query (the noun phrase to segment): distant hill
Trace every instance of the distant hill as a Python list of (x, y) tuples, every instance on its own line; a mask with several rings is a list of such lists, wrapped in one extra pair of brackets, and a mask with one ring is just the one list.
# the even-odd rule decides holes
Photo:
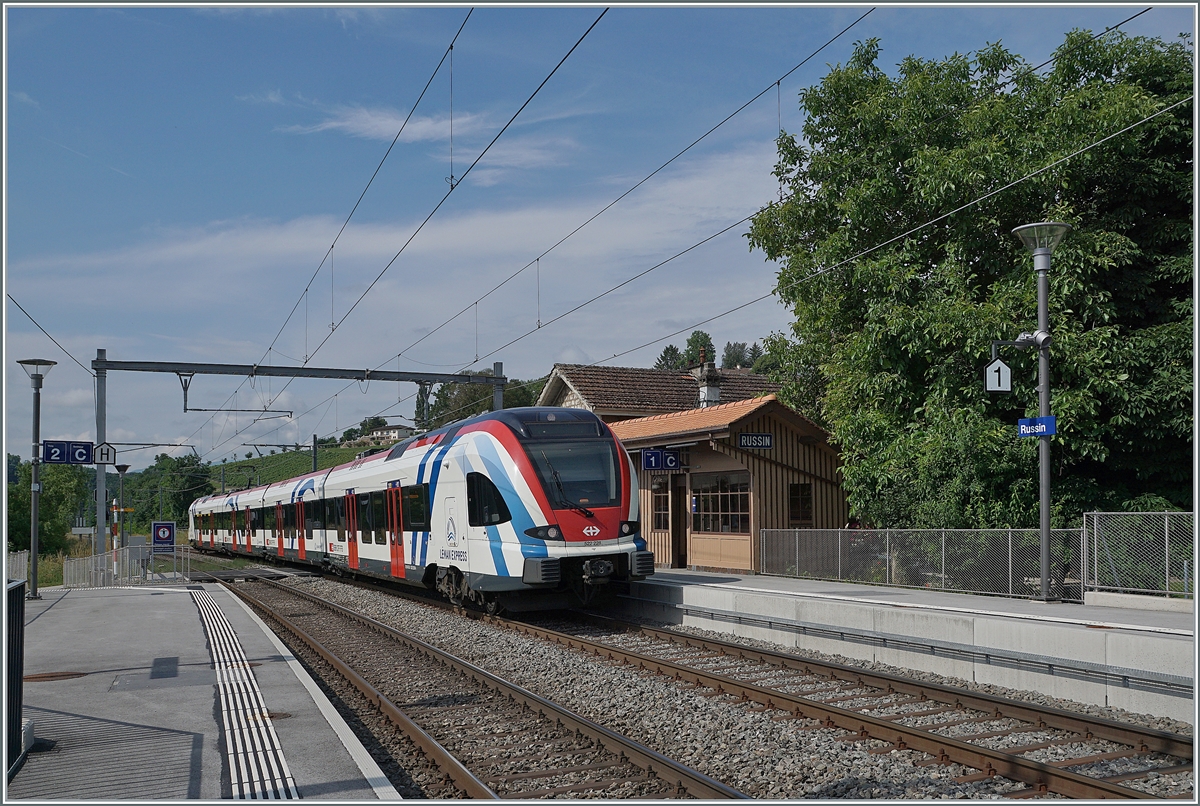
[[(284, 480), (311, 472), (312, 458), (310, 451), (303, 450), (256, 457), (252, 459), (210, 465), (209, 469), (216, 491), (221, 491), (222, 468), (225, 476), (225, 490), (230, 491)], [(325, 469), (351, 461), (364, 448), (318, 447), (318, 469)]]

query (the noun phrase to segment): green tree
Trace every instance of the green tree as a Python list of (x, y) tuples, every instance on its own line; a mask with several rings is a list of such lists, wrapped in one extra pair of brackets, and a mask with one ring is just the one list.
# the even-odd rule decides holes
[[(88, 490), (89, 472), (79, 465), (51, 464), (42, 463), (39, 469), (39, 479), (42, 489), (39, 499), (38, 537), (39, 555), (54, 554), (66, 549), (70, 530), (77, 512), (89, 501)], [(32, 507), (31, 499), (32, 467), (31, 462), (20, 462), (17, 483), (8, 485), (7, 496), (8, 511), (7, 541), (11, 550), (28, 550), (30, 546)]]
[(768, 353), (778, 355), (786, 400), (830, 427), (843, 455), (845, 484), (857, 515), (880, 526), (1024, 526), (1037, 524), (1036, 442), (1015, 436), (1015, 419), (1036, 414), (1036, 353), (1004, 352), (1013, 370), (1013, 395), (986, 394), (979, 372), (990, 358), (990, 342), (1036, 329), (1036, 290), (1031, 258), (1010, 230), (1039, 220), (1063, 220), (1075, 228), (1055, 253), (1050, 280), (1052, 408), (1060, 422), (1052, 443), (1054, 522), (1074, 526), (1083, 510), (1124, 508), (1134, 502), (1191, 508), (1192, 278), (1192, 103), (1165, 110), (1192, 93), (1192, 43), (1073, 31), (1059, 49), (1051, 70), (1039, 74), (998, 45), (939, 61), (904, 58), (894, 78), (878, 67), (879, 42), (858, 43), (851, 59), (799, 96), (807, 120), (801, 136), (781, 135), (776, 174), (791, 192), (754, 216), (749, 243), (780, 264), (777, 291), (796, 316), (791, 334), (768, 338)]
[(702, 330), (695, 330), (688, 338), (682, 355), (683, 367), (691, 367), (700, 364), (700, 352), (703, 347), (706, 360), (710, 362), (715, 362), (716, 358), (715, 348), (710, 335)]
[(746, 365), (752, 367), (764, 354), (764, 350), (756, 340), (747, 350), (746, 357)]
[(721, 362), (721, 368), (726, 369), (731, 369), (741, 367), (748, 367), (753, 363), (749, 360), (748, 353), (748, 347), (746, 343), (742, 342), (728, 342), (727, 340), (723, 350)]
[[(449, 423), (492, 410), (492, 386), (488, 384), (442, 384), (434, 392), (430, 407), (430, 428), (436, 428)], [(509, 379), (505, 386), (503, 401), (505, 409), (534, 405), (547, 379), (542, 378), (531, 381), (523, 381), (516, 379)], [(468, 374), (492, 377), (492, 370), (486, 369)]]
[(653, 368), (665, 370), (676, 370), (684, 368), (683, 356), (679, 348), (671, 344), (667, 344), (663, 349), (655, 363)]

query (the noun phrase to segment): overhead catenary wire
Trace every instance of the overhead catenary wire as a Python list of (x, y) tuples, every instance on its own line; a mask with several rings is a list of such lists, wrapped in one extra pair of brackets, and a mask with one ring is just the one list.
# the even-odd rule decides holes
[[(1194, 96), (1190, 95), (1140, 120), (1053, 161), (1006, 184), (953, 209), (833, 264), (823, 267), (768, 292), (680, 329), (599, 360), (592, 362), (586, 366), (594, 366), (637, 351), (682, 334), (743, 309), (830, 271), (857, 260), (898, 241), (909, 237), (943, 220), (991, 198), (1103, 144), (1193, 100)], [(501, 349), (537, 331), (533, 330), (496, 349)], [(726, 230), (747, 220), (749, 216), (725, 228)], [(538, 378), (520, 385), (532, 385), (542, 379)], [(478, 360), (484, 360), (491, 356), (487, 353)], [(395, 406), (394, 404), (382, 410), (380, 414)], [(471, 364), (467, 364), (459, 371), (465, 371)], [(447, 413), (452, 414), (467, 407)]]
[(88, 368), (77, 359), (50, 334), (10, 293), (5, 292), (7, 297), (27, 318), (69, 358), (83, 369), (91, 377), (95, 378), (93, 371)]
[[(385, 153), (363, 189), (326, 253), (309, 279), (297, 300), (259, 362), (260, 364), (272, 350), (323, 266), (326, 259), (332, 259), (333, 250), (383, 166), (438, 73), (473, 12), (471, 7), (466, 15), (407, 115)], [(333, 273), (331, 267), (331, 319), (336, 320), (336, 312), (332, 309), (333, 301)], [(214, 421), (216, 415), (212, 416), (188, 437), (189, 440), (206, 425)], [(307, 325), (306, 328), (306, 363), (312, 356), (307, 354)], [(232, 395), (222, 405), (227, 405)], [(333, 320), (330, 327), (334, 326)]]
[[(315, 356), (338, 328), (353, 312), (442, 206), (458, 186), (471, 172), (524, 110), (534, 99), (601, 20), (610, 9), (605, 8), (518, 109), (468, 167), (437, 204), (340, 319), (333, 326), (330, 333), (315, 347), (309, 358)], [(290, 378), (279, 394), (290, 386)]]
[[(868, 249), (834, 265), (822, 268), (804, 278), (800, 278), (790, 284), (786, 285), (727, 310), (682, 329), (621, 352), (593, 363), (601, 363), (630, 353), (685, 332), (693, 328), (707, 323), (728, 315), (769, 297), (780, 291), (785, 290), (802, 281), (826, 272), (853, 260), (857, 260), (861, 257), (898, 240), (909, 236), (920, 230), (982, 201), (1045, 171), (1067, 160), (1101, 144), (1140, 125), (1157, 116), (1173, 109), (1190, 100), (1190, 96), (1119, 131), (1113, 133), (1079, 150), (1057, 160), (1005, 186), (990, 192), (964, 205), (927, 222), (909, 231)], [(502, 349), (530, 335), (538, 329), (522, 335), (491, 352), (479, 357), (476, 361), (485, 359)], [(593, 301), (632, 281), (646, 272), (642, 272), (638, 275), (601, 294), (589, 301)], [(721, 232), (725, 231), (749, 220), (750, 216), (748, 216), (724, 228)], [(702, 240), (680, 254), (688, 251), (720, 234), (719, 232)], [(476, 362), (474, 361), (461, 368), (464, 370)], [(1104, 33), (1113, 30), (1120, 25), (1108, 28)], [(580, 305), (568, 312), (568, 314), (584, 306)], [(563, 314), (550, 321), (556, 321), (567, 314)], [(1144, 11), (1128, 19), (1133, 19), (1146, 11)], [(1043, 66), (1054, 59), (1050, 59), (1038, 67)], [(393, 404), (382, 411), (392, 408), (397, 404)], [(667, 260), (673, 260), (676, 255)], [(410, 399), (412, 395), (403, 399)], [(1058, 54), (1057, 58), (1063, 54)]]
[(875, 9), (871, 8), (828, 40), (771, 84), (744, 103), (681, 150), (603, 207), (529, 262), (509, 275), (473, 302), (468, 304), (456, 313), (400, 351), (401, 356), (452, 322), (477, 303), (483, 300), (529, 268), (536, 265), (540, 273), (540, 260), (549, 254), (693, 148), (788, 77), (872, 13)]

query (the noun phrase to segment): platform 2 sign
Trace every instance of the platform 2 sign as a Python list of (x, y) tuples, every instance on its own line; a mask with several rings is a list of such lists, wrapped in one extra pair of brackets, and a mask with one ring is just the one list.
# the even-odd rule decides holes
[(74, 442), (46, 440), (42, 442), (42, 462), (47, 463), (80, 464), (93, 464), (93, 442)]
[(170, 554), (174, 552), (175, 546), (176, 522), (153, 522), (151, 526), (152, 542), (152, 553), (156, 554), (165, 553)]
[(1018, 424), (1018, 433), (1019, 437), (1034, 437), (1047, 436), (1056, 434), (1056, 417), (1052, 415), (1051, 416), (1023, 419), (1019, 419)]

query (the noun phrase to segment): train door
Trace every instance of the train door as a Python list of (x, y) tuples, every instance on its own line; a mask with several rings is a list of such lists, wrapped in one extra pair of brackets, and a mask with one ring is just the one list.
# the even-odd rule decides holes
[(405, 578), (406, 574), (405, 570), (402, 513), (402, 503), (400, 482), (390, 482), (386, 492), (387, 537), (390, 552), (391, 576), (398, 578)]
[(348, 556), (348, 564), (351, 569), (357, 570), (359, 566), (358, 548), (359, 532), (357, 499), (352, 490), (347, 490), (344, 497), (344, 501)]
[(281, 503), (275, 503), (274, 508), (273, 535), (277, 544), (277, 553), (280, 558), (285, 556), (283, 525), (284, 520)]
[(252, 553), (252, 547), (253, 523), (252, 518), (252, 511), (250, 507), (245, 507), (244, 510), (243, 520), (246, 538), (246, 549), (247, 553)]
[(311, 531), (308, 522), (305, 517), (305, 502), (301, 499), (296, 502), (296, 524), (298, 539), (298, 556), (301, 561), (306, 560), (306, 540), (310, 537)]

